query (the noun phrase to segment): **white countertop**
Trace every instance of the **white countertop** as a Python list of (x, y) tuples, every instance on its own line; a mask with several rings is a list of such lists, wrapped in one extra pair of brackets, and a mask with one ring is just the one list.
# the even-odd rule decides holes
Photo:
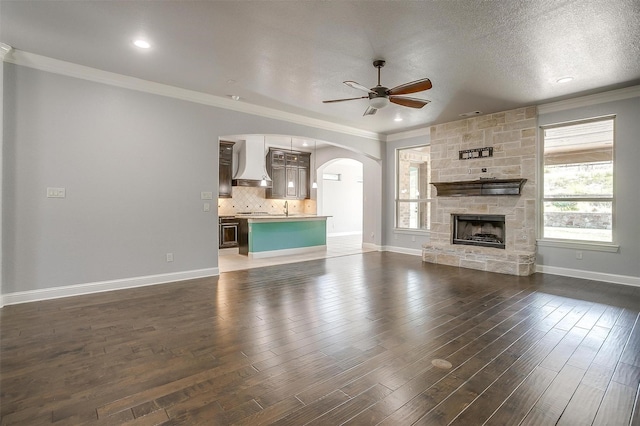
[(284, 221), (302, 221), (325, 220), (330, 216), (319, 215), (303, 214), (291, 214), (287, 216), (283, 214), (279, 215), (275, 214), (267, 215), (243, 215), (239, 214), (234, 216), (237, 218), (246, 219), (250, 222)]

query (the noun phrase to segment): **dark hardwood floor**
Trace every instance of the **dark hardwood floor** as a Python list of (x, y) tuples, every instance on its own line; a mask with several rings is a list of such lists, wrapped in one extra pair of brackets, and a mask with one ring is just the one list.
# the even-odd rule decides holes
[(377, 252), (225, 273), (219, 277), (5, 307), (1, 311), (0, 408), (1, 424), (192, 425), (306, 425), (449, 425), (621, 425), (638, 424), (638, 387), (640, 380), (640, 289), (542, 274), (518, 277), (422, 263), (419, 257)]

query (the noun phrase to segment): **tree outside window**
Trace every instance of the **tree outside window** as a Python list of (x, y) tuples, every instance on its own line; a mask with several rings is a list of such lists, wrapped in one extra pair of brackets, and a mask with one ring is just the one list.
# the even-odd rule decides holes
[(542, 212), (543, 218), (543, 238), (552, 239), (599, 242), (613, 242), (614, 172), (614, 118), (609, 117), (575, 123), (543, 127), (543, 147), (544, 151)]
[(400, 229), (423, 230), (428, 230), (430, 222), (430, 210), (429, 206), (431, 194), (431, 188), (429, 184), (430, 170), (430, 149), (428, 145), (415, 147), (398, 149), (396, 153), (396, 228)]

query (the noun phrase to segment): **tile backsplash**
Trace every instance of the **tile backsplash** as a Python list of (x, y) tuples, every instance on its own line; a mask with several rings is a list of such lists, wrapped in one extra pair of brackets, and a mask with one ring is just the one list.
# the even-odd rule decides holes
[[(222, 198), (218, 199), (218, 215), (233, 215), (239, 212), (266, 212), (272, 214), (279, 214), (283, 213), (285, 200), (265, 198), (265, 188), (255, 187), (238, 187), (232, 187), (232, 198)], [(316, 200), (288, 200), (289, 213), (296, 214), (317, 214)]]

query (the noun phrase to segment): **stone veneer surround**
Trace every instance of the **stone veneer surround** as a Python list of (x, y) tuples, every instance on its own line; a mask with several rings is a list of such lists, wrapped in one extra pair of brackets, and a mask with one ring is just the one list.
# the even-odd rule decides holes
[[(431, 207), (430, 242), (423, 245), (423, 261), (515, 275), (529, 275), (535, 272), (536, 178), (536, 141), (537, 111), (535, 106), (518, 109), (431, 126), (431, 182), (469, 181), (484, 178), (523, 178), (527, 179), (520, 196), (496, 196), (434, 197)], [(451, 243), (451, 214), (494, 214), (505, 215), (506, 223), (505, 249), (457, 245)], [(493, 146), (493, 157), (464, 160), (459, 160), (459, 151)]]

